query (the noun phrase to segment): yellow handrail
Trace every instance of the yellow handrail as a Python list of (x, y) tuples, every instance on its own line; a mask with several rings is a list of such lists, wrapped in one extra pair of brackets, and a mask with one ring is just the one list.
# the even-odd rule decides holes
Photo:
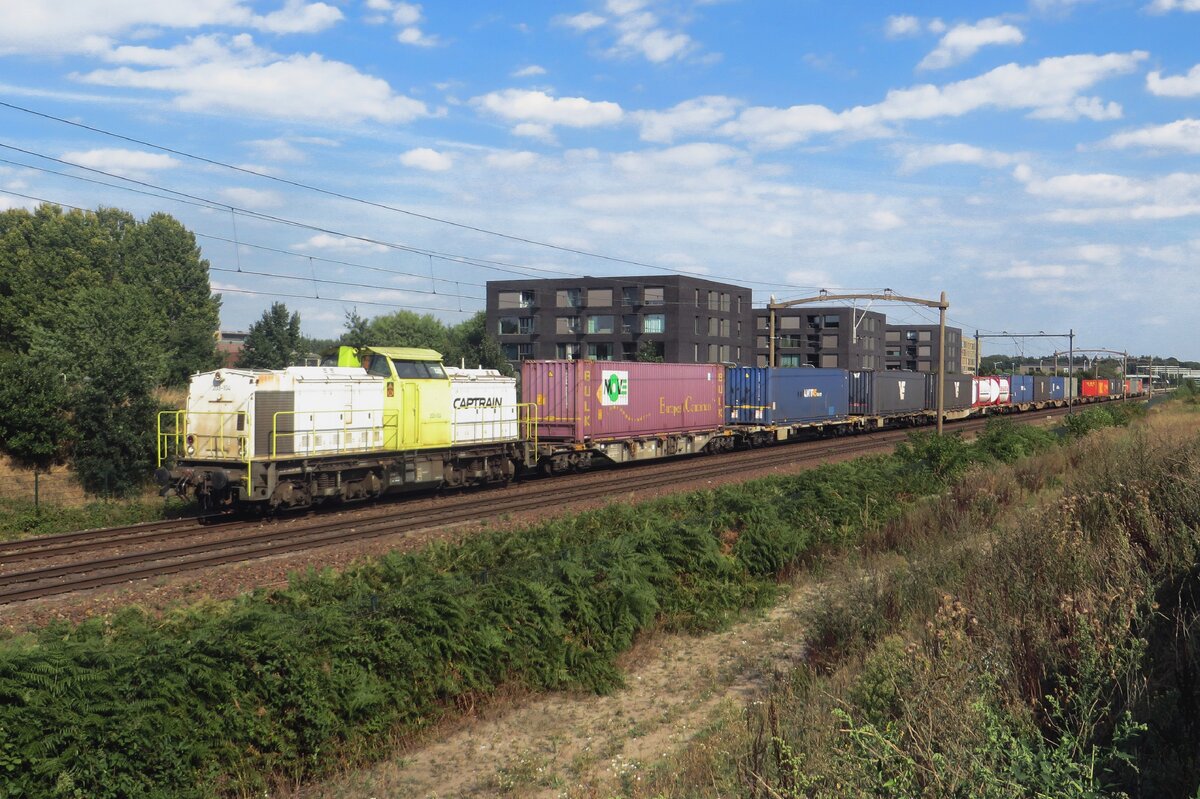
[[(271, 459), (277, 458), (279, 454), (279, 442), (281, 437), (291, 437), (292, 449), (296, 451), (296, 436), (313, 436), (306, 454), (313, 454), (316, 450), (315, 442), (317, 435), (332, 434), (336, 436), (336, 446), (332, 449), (321, 449), (322, 453), (337, 453), (355, 451), (379, 451), (397, 448), (400, 420), (399, 413), (385, 409), (355, 410), (352, 414), (378, 415), (380, 424), (363, 427), (354, 427), (345, 421), (346, 411), (322, 411), (318, 412), (300, 411), (278, 411), (273, 414), (270, 451)], [(315, 417), (320, 413), (331, 413), (338, 412), (342, 418), (342, 426), (317, 428)], [(304, 429), (298, 429), (293, 420), (300, 415), (308, 415), (312, 425)], [(352, 433), (364, 436), (364, 444), (351, 446), (346, 443)], [(280, 431), (280, 420), (289, 417), (293, 419), (292, 430)], [(379, 443), (374, 445), (369, 442), (378, 437)]]

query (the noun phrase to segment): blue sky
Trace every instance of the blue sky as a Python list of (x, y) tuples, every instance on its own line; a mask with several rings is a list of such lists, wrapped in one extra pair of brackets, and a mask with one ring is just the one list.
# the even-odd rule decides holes
[[(520, 276), (643, 274), (677, 270), (751, 285), (756, 299), (809, 297), (820, 288), (950, 297), (952, 321), (968, 331), (1078, 331), (1077, 345), (1200, 358), (1200, 227), (1200, 0), (860, 3), (728, 0), (407, 3), (394, 0), (188, 0), (75, 0), (59, 5), (0, 0), (0, 101), (26, 110), (0, 106), (0, 208), (34, 205), (33, 197), (88, 208), (105, 205), (175, 214), (196, 232), (223, 301), (222, 326), (244, 330), (277, 295), (301, 314), (308, 335), (337, 336), (348, 308), (370, 316), (402, 308), (429, 309), (452, 323), (481, 308), (485, 281)], [(985, 352), (1050, 353), (1059, 341), (987, 342)], [(877, 304), (897, 323), (934, 317), (926, 309)], [(30, 114), (27, 109), (125, 136), (139, 143)]]

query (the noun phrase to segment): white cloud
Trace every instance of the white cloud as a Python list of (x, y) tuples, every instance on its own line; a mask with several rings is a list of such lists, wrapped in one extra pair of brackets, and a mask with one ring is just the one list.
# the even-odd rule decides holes
[(887, 18), (885, 25), (885, 33), (888, 38), (898, 38), (915, 35), (921, 33), (921, 24), (917, 17), (909, 15), (894, 15)]
[(928, 30), (932, 33), (939, 35), (945, 32), (947, 28), (946, 24), (939, 18), (935, 18), (930, 21), (927, 26)]
[(298, 145), (304, 144), (328, 147), (338, 147), (340, 143), (334, 140), (320, 137), (278, 137), (271, 139), (252, 140), (245, 142), (258, 156), (267, 160), (279, 162), (302, 162), (307, 160), (308, 156)]
[(109, 60), (128, 64), (115, 69), (98, 70), (76, 77), (90, 84), (148, 89), (173, 93), (175, 107), (186, 111), (243, 113), (249, 115), (344, 124), (368, 120), (382, 122), (405, 122), (429, 114), (423, 102), (395, 93), (385, 81), (359, 72), (349, 64), (324, 59), (320, 54), (280, 56), (256, 47), (251, 37), (244, 34), (232, 37), (203, 36), (169, 49), (119, 48), (108, 54)]
[(1155, 0), (1146, 8), (1153, 13), (1165, 13), (1177, 10), (1187, 12), (1196, 11), (1200, 11), (1200, 0)]
[(984, 272), (985, 276), (996, 279), (1013, 278), (1025, 280), (1041, 280), (1065, 278), (1075, 276), (1081, 276), (1086, 271), (1086, 267), (1060, 264), (1035, 264), (1019, 260), (1013, 262), (1010, 267), (1000, 270), (993, 270)]
[(471, 99), (472, 104), (494, 115), (518, 124), (512, 131), (518, 135), (542, 138), (552, 137), (553, 126), (583, 128), (611, 124), (621, 121), (625, 113), (617, 103), (605, 101), (593, 101), (580, 97), (554, 97), (542, 91), (513, 89), (507, 89)]
[(347, 253), (386, 252), (390, 249), (382, 245), (351, 238), (322, 233), (318, 233), (303, 242), (293, 245), (297, 249), (342, 252)]
[(609, 20), (592, 12), (583, 12), (578, 14), (569, 16), (561, 16), (554, 19), (556, 23), (573, 29), (580, 32), (584, 32), (590, 30), (603, 26)]
[(75, 151), (62, 153), (62, 160), (94, 169), (127, 177), (142, 179), (154, 171), (173, 168), (179, 165), (179, 161), (167, 154), (116, 148), (100, 148), (84, 151)]
[(404, 2), (398, 2), (393, 7), (392, 20), (399, 26), (410, 26), (418, 24), (422, 18), (422, 8), (419, 4), (415, 4)]
[(1135, 147), (1147, 148), (1153, 151), (1179, 151), (1191, 153), (1200, 153), (1200, 120), (1188, 118), (1161, 125), (1145, 127), (1112, 135), (1103, 141), (1102, 145), (1120, 149)]
[(450, 155), (428, 148), (416, 148), (403, 153), (400, 157), (400, 162), (406, 166), (429, 171), (445, 171), (453, 167), (453, 159)]
[(917, 69), (941, 69), (960, 63), (968, 59), (985, 46), (994, 45), (1015, 45), (1024, 42), (1024, 35), (1017, 27), (1004, 23), (1000, 18), (987, 18), (973, 24), (958, 24), (943, 35), (937, 47), (926, 56), (918, 65)]
[(644, 173), (650, 170), (687, 170), (708, 169), (744, 155), (742, 151), (727, 145), (707, 143), (693, 143), (660, 150), (621, 153), (613, 157), (613, 165), (623, 171), (635, 173)]
[(165, 3), (160, 0), (72, 0), (68, 7), (52, 3), (6, 0), (0, 8), (4, 23), (0, 28), (0, 54), (28, 53), (41, 55), (55, 53), (101, 53), (110, 48), (112, 38), (141, 29), (193, 29), (208, 26), (245, 26), (272, 33), (312, 33), (322, 30), (342, 19), (342, 14), (336, 7), (323, 3), (305, 3), (301, 0), (289, 0), (277, 11), (263, 15), (256, 14), (243, 0), (190, 0), (185, 3)]
[(669, 143), (682, 135), (707, 133), (720, 123), (732, 117), (741, 103), (733, 98), (721, 96), (704, 96), (680, 103), (665, 111), (641, 111), (630, 114), (640, 124), (642, 140)]
[(764, 146), (783, 147), (798, 143), (820, 133), (843, 133), (860, 136), (887, 136), (891, 131), (888, 123), (959, 116), (986, 108), (1002, 110), (1028, 110), (1031, 118), (1077, 119), (1083, 117), (1108, 120), (1120, 115), (1120, 106), (1080, 95), (1083, 91), (1108, 78), (1133, 71), (1148, 55), (1140, 50), (1129, 53), (1091, 54), (1047, 58), (1030, 67), (1010, 63), (973, 78), (939, 86), (928, 84), (888, 92), (880, 103), (836, 112), (819, 105), (801, 105), (788, 108), (753, 107), (743, 110), (737, 119), (725, 123), (719, 130), (726, 135), (747, 139)]
[(1124, 203), (1146, 198), (1150, 193), (1150, 189), (1147, 185), (1123, 176), (1102, 173), (1090, 174), (1074, 174), (1060, 175), (1045, 179), (1038, 179), (1023, 173), (1028, 179), (1024, 180), (1026, 191), (1032, 195), (1070, 202)]
[(962, 143), (954, 143), (906, 148), (902, 150), (902, 159), (899, 171), (906, 174), (912, 173), (931, 167), (950, 164), (966, 164), (997, 168), (1007, 166), (1015, 162), (1016, 156), (1001, 152), (989, 150)]
[(557, 144), (557, 139), (554, 134), (551, 126), (545, 124), (533, 123), (519, 123), (513, 127), (511, 132), (515, 135), (539, 140), (551, 144)]
[(1178, 76), (1162, 77), (1162, 73), (1158, 71), (1151, 71), (1147, 77), (1147, 88), (1150, 93), (1158, 96), (1181, 97), (1191, 97), (1200, 95), (1200, 63), (1190, 69), (1185, 75)]
[(608, 54), (618, 57), (640, 56), (653, 63), (662, 63), (688, 54), (696, 50), (696, 43), (685, 33), (665, 27), (657, 15), (647, 9), (645, 0), (609, 0), (606, 4), (607, 17), (590, 12), (556, 17), (555, 23), (580, 32), (585, 32), (607, 26), (616, 34), (616, 40)]
[(263, 31), (278, 34), (305, 33), (315, 33), (325, 30), (343, 19), (342, 12), (337, 8), (322, 2), (308, 3), (303, 0), (288, 0), (280, 10), (261, 16), (254, 17), (251, 22), (251, 26)]
[(242, 187), (232, 187), (219, 190), (219, 194), (234, 206), (252, 209), (270, 208), (277, 207), (283, 204), (283, 198), (278, 192)]
[(533, 64), (518, 69), (511, 73), (513, 77), (529, 77), (545, 75), (547, 70), (539, 65)]
[(1138, 179), (1106, 173), (1070, 174), (1041, 178), (1034, 175), (1031, 169), (1023, 165), (1014, 170), (1014, 177), (1025, 186), (1026, 191), (1032, 195), (1056, 201), (1089, 205), (1095, 207), (1055, 209), (1045, 214), (1044, 218), (1053, 222), (1076, 224), (1147, 220), (1164, 220), (1200, 215), (1200, 173), (1176, 173), (1145, 179)]
[(398, 33), (396, 38), (400, 43), (405, 44), (422, 47), (432, 47), (441, 43), (437, 37), (426, 34), (417, 27), (413, 26), (404, 28)]
[(485, 159), (486, 165), (491, 168), (505, 170), (516, 170), (525, 169), (534, 165), (538, 160), (537, 154), (529, 151), (503, 151), (488, 154)]

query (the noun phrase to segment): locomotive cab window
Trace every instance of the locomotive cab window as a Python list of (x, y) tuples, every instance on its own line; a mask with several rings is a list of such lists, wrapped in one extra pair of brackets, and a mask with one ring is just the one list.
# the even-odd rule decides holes
[(394, 360), (393, 364), (399, 379), (447, 379), (443, 368), (440, 363), (428, 361), (408, 361)]
[(392, 377), (392, 372), (388, 360), (385, 356), (377, 354), (368, 355), (367, 371), (371, 374), (388, 378)]

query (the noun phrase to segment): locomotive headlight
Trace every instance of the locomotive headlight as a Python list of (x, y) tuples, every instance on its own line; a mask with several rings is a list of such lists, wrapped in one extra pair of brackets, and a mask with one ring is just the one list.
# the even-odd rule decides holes
[(195, 436), (191, 434), (188, 434), (185, 439), (187, 446), (186, 450), (188, 455), (194, 455), (195, 451), (194, 442), (195, 444)]
[(187, 448), (187, 453), (189, 456), (195, 454), (195, 449), (193, 446), (189, 445)]

